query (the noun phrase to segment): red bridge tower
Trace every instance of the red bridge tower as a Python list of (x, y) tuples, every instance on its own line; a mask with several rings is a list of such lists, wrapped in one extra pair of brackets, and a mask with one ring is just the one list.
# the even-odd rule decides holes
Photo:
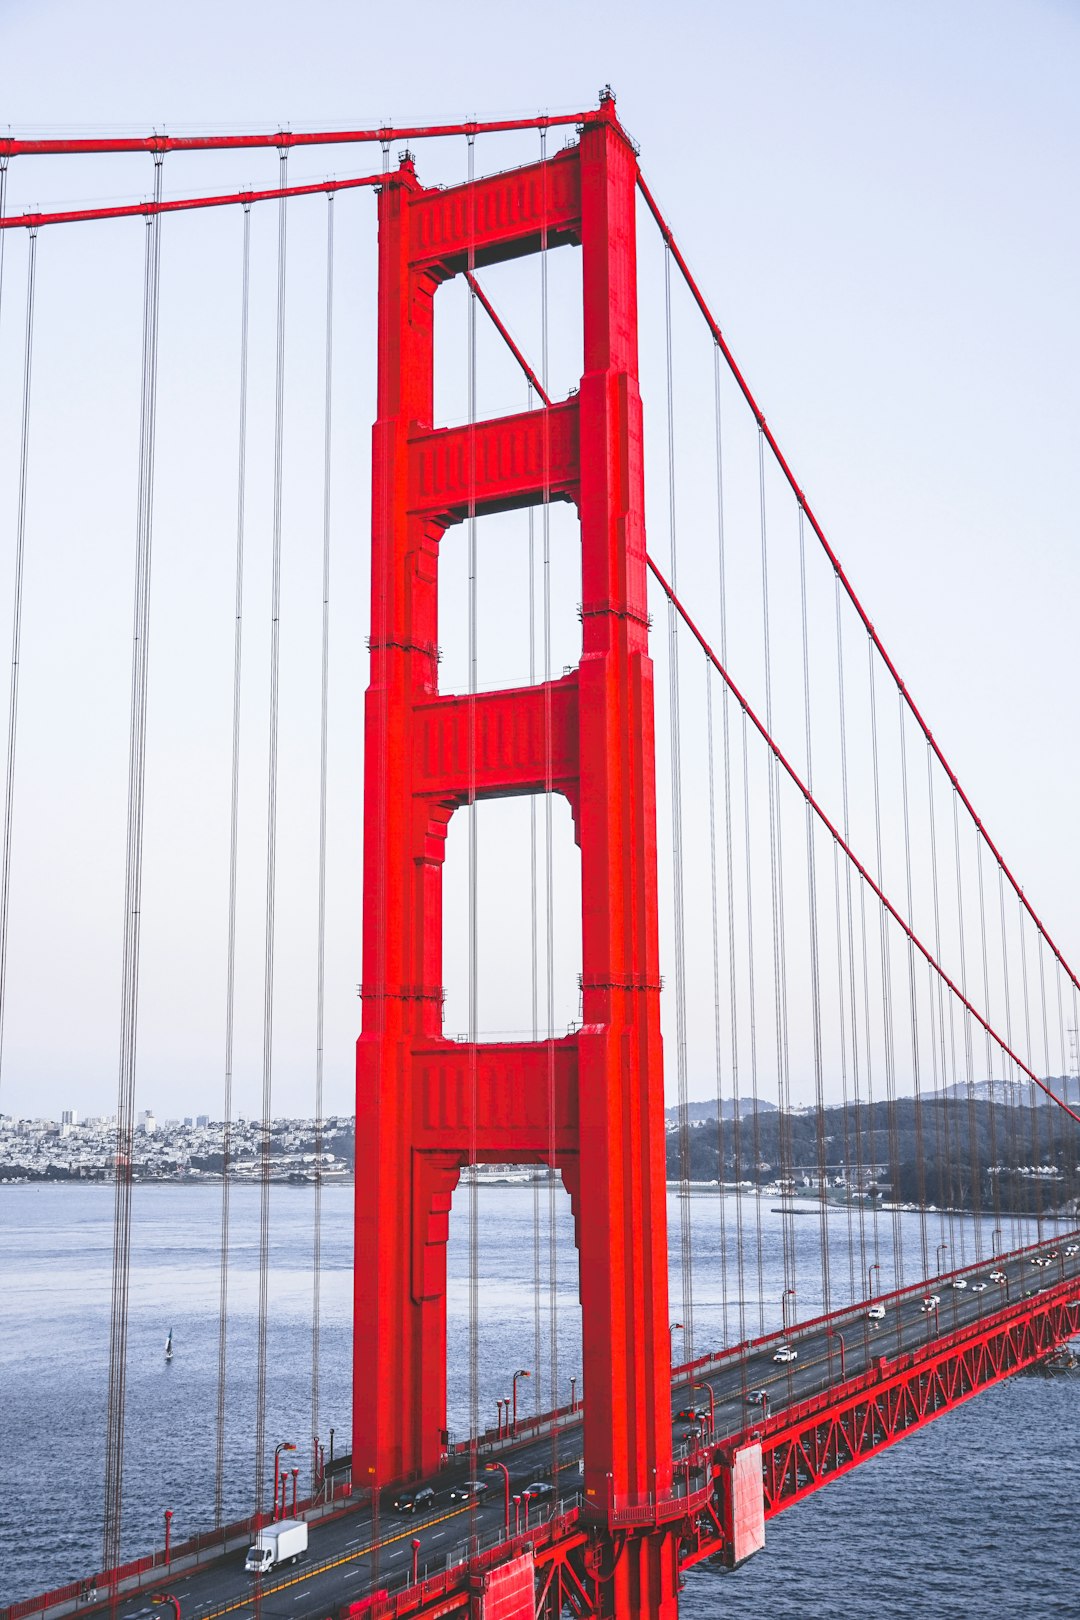
[[(552, 1153), (574, 1204), (583, 1321), (585, 1498), (600, 1525), (621, 1507), (663, 1500), (671, 1491), (670, 1357), (656, 861), (653, 672), (648, 652), (641, 409), (638, 382), (634, 152), (607, 99), (585, 120), (579, 144), (539, 163), (443, 191), (421, 188), (408, 158), (388, 178), (379, 200), (378, 418), (373, 437), (371, 671), (366, 703), (363, 1026), (357, 1053), (356, 1224), (353, 1479), (377, 1487), (437, 1467), (446, 1420), (446, 1247), (450, 1202), (463, 1165), (476, 1162), (549, 1163)], [(555, 1042), (462, 1045), (442, 1038), (442, 868), (448, 820), (471, 798), (562, 792), (571, 806), (581, 852), (583, 1028)], [(582, 654), (578, 671), (546, 684), (472, 697), (439, 695), (437, 649), (439, 539), (449, 526), (478, 514), (541, 502), (546, 495), (578, 505), (582, 553)], [(547, 409), (433, 431), (433, 311), (439, 284), (467, 269), (538, 251), (544, 243), (582, 245), (584, 366), (579, 395)], [(675, 1614), (676, 1540), (653, 1524), (627, 1536), (604, 1588), (618, 1617)]]

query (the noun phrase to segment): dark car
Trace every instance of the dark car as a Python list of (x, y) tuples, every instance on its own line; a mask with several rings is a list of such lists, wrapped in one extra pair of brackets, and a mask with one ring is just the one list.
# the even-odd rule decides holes
[(532, 1499), (546, 1498), (552, 1496), (554, 1488), (551, 1483), (543, 1481), (536, 1481), (527, 1486), (521, 1493), (525, 1497)]
[(414, 1514), (428, 1510), (433, 1505), (435, 1498), (435, 1490), (431, 1487), (425, 1486), (413, 1490), (409, 1490), (398, 1494), (393, 1500), (393, 1507), (396, 1512)]
[(461, 1500), (467, 1500), (477, 1498), (485, 1494), (488, 1489), (487, 1481), (467, 1480), (454, 1486), (449, 1493), (450, 1501)]
[(694, 1423), (706, 1415), (705, 1408), (692, 1405), (676, 1412), (676, 1422)]

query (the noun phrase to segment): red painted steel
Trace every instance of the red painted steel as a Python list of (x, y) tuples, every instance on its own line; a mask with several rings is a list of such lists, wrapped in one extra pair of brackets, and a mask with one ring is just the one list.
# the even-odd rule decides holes
[(159, 201), (147, 200), (134, 204), (108, 206), (88, 209), (53, 212), (34, 212), (0, 218), (0, 229), (13, 229), (20, 227), (39, 229), (43, 226), (134, 217), (142, 217), (225, 206), (250, 205), (256, 202), (366, 188), (383, 184), (386, 176), (379, 174), (261, 190), (244, 190), (234, 193)]
[(436, 125), (383, 126), (370, 129), (297, 132), (281, 130), (272, 133), (196, 136), (169, 136), (156, 133), (148, 136), (21, 139), (0, 135), (0, 156), (71, 155), (242, 150), (263, 148), (278, 149), (377, 142), (383, 144), (400, 141), (534, 130), (581, 124), (589, 115), (574, 112), (515, 119), (470, 121)]
[[(380, 193), (379, 385), (373, 456), (371, 674), (366, 703), (363, 1025), (357, 1052), (356, 1265), (353, 1480), (373, 1486), (436, 1468), (446, 1438), (446, 1243), (450, 1203), (462, 1166), (471, 1161), (555, 1163), (571, 1193), (579, 1252), (587, 1406), (584, 1416), (585, 1502), (604, 1525), (618, 1500), (672, 1496), (662, 1055), (660, 1033), (652, 666), (648, 654), (641, 407), (638, 389), (635, 216), (636, 158), (608, 100), (585, 119), (580, 144), (539, 163), (440, 192), (423, 190), (407, 157)], [(442, 1038), (442, 869), (448, 820), (473, 797), (560, 791), (571, 803), (581, 852), (583, 1028), (561, 1041), (471, 1046)], [(573, 675), (537, 688), (460, 698), (438, 694), (438, 565), (441, 534), (473, 513), (518, 507), (550, 498), (574, 500), (580, 514), (583, 594), (581, 665)], [(517, 416), (439, 432), (432, 428), (433, 308), (437, 287), (450, 276), (564, 241), (582, 245), (584, 372), (576, 398)], [(612, 1615), (675, 1614), (676, 1543), (658, 1510), (643, 1533), (630, 1536), (608, 1589)]]

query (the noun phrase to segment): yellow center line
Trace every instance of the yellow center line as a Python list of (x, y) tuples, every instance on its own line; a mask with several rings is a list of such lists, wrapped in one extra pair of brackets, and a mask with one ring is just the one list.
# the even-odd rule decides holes
[[(414, 1536), (418, 1528), (426, 1530), (469, 1511), (471, 1503), (424, 1522), (422, 1526), (413, 1525), (396, 1535), (388, 1537), (321, 1564), (263, 1590), (261, 1597), (266, 1598), (308, 1581), (319, 1575), (368, 1556), (373, 1552)], [(213, 1620), (254, 1603), (254, 1594), (249, 1594), (202, 1616), (199, 1620)]]

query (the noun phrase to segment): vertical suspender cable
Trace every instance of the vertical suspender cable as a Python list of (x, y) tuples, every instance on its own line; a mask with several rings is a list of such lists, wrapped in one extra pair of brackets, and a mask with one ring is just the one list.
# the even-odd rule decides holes
[[(322, 603), (320, 676), (320, 727), (317, 961), (313, 1242), (312, 1270), (313, 1284), (312, 1313), (311, 1434), (314, 1448), (320, 1429), (321, 1249), (323, 1155), (327, 818), (330, 587), (332, 395), (334, 265), (334, 192), (327, 195), (326, 286), (324, 404)], [(312, 1496), (315, 1491), (318, 1460), (313, 1449), (312, 1474)]]
[(717, 1118), (717, 1185), (720, 1195), (718, 1199), (722, 1326), (722, 1346), (726, 1348), (728, 1341), (728, 1285), (725, 1206), (723, 1187), (725, 1160), (725, 1131), (724, 1127), (721, 1048), (721, 1022), (718, 880), (716, 837), (716, 809), (714, 743), (715, 734), (713, 710), (713, 668), (711, 660), (705, 656), (708, 782), (708, 802), (714, 1017), (714, 1054)]
[[(860, 1064), (858, 1005), (856, 977), (854, 913), (851, 861), (845, 858), (844, 867), (848, 972), (851, 1016), (851, 1052), (854, 1106), (854, 1134), (856, 1153), (856, 1175), (860, 1194), (858, 1208), (860, 1243), (860, 1275), (865, 1271), (869, 1275), (864, 1207), (866, 1188), (864, 1124), (860, 1090)], [(850, 849), (850, 806), (846, 714), (846, 688), (840, 582), (838, 573), (834, 579), (835, 613), (843, 832), (845, 843)], [(873, 1264), (876, 1268), (880, 1263), (876, 1201), (871, 1200)], [(841, 1000), (843, 990), (841, 973)]]
[(37, 229), (32, 228), (28, 234), (27, 288), (21, 416), (14, 586), (5, 781), (2, 863), (0, 870), (0, 1085), (2, 1081), (3, 1047), (5, 1028), (12, 838), (24, 571), (34, 316), (36, 276)]
[[(918, 981), (916, 970), (914, 945), (909, 935), (907, 946), (912, 1074), (914, 1093), (914, 1144), (920, 1223), (921, 1278), (930, 1276), (926, 1210), (926, 1195), (921, 1078), (921, 1060), (918, 1018)], [(908, 925), (915, 927), (906, 737), (906, 708), (900, 692), (898, 713), (901, 771), (907, 910)], [(895, 1197), (901, 1198), (905, 1195), (901, 1189), (896, 1189)]]
[[(1045, 976), (1044, 943), (1041, 930), (1037, 931), (1040, 1001), (1043, 1030), (1043, 1050), (1044, 1076), (1050, 1084), (1049, 1035), (1048, 1030)], [(1046, 1164), (1053, 1169), (1055, 1163), (1056, 1154), (1055, 1131), (1055, 1108), (1052, 1104), (1046, 1107), (1047, 1151)]]
[[(257, 1378), (255, 1441), (255, 1511), (263, 1511), (266, 1413), (270, 1204), (270, 1162), (275, 924), (280, 645), (286, 269), (287, 227), (287, 198), (279, 198), (276, 309), (275, 392), (269, 718), (267, 818), (267, 875), (265, 931), (260, 1191)], [(287, 148), (279, 151), (280, 186), (284, 190), (287, 179)]]
[[(558, 1410), (559, 1374), (557, 1206), (555, 1111), (555, 1005), (553, 767), (554, 740), (552, 702), (551, 463), (550, 408), (544, 409), (542, 438), (542, 475), (543, 617), (546, 924), (546, 1022), (548, 1166), (549, 1391), (551, 1410)], [(550, 399), (550, 328), (548, 230), (549, 193), (546, 127), (539, 130), (542, 182), (540, 266), (541, 276), (541, 382), (545, 395)], [(557, 1477), (558, 1447), (557, 1430), (551, 1431), (553, 1477)]]
[[(1030, 1096), (1031, 1164), (1036, 1173), (1033, 1180), (1037, 1242), (1042, 1240), (1043, 1204), (1041, 1176), (1037, 1173), (1041, 1158), (1037, 1088), (1028, 1081), (1026, 1085)], [(1018, 919), (1022, 981), (1025, 1039), (1024, 1060), (1029, 1070), (1033, 1069), (1033, 1060), (1027, 948), (1027, 938), (1026, 919), (1021, 896), (1018, 900)]]
[[(945, 1053), (945, 1021), (944, 992), (939, 978), (934, 990), (937, 1016), (937, 1037), (934, 1051), (939, 1055), (941, 1087), (938, 1107), (937, 1148), (938, 1173), (935, 1200), (942, 1211), (940, 1226), (941, 1241), (938, 1248), (951, 1248), (953, 1238), (955, 1197), (951, 1175), (951, 1121), (948, 1074)], [(933, 770), (933, 756), (928, 745), (927, 764), (930, 845), (934, 923), (935, 953), (938, 961), (942, 960), (935, 801)], [(946, 1228), (950, 1239), (945, 1239)]]
[(743, 820), (747, 917), (747, 960), (749, 995), (749, 1024), (752, 1106), (751, 1116), (754, 1189), (758, 1322), (759, 1333), (765, 1333), (764, 1294), (764, 1253), (759, 1166), (762, 1161), (758, 1083), (758, 1057), (753, 905), (752, 860), (749, 772), (748, 725), (745, 708), (741, 720), (743, 795)]
[[(674, 602), (668, 597), (670, 765), (671, 777), (674, 947), (675, 951), (676, 1052), (679, 1122), (681, 1305), (683, 1325), (683, 1358), (687, 1363), (694, 1358), (693, 1270), (689, 1181), (690, 1171), (686, 1007), (685, 920), (683, 852), (682, 783), (678, 618)], [(670, 566), (672, 590), (677, 591), (677, 545), (674, 395), (670, 249), (665, 243), (665, 334)]]
[[(808, 801), (805, 806), (808, 894), (808, 919), (810, 932), (813, 1051), (815, 1085), (819, 1215), (823, 1310), (827, 1315), (831, 1309), (830, 1264), (828, 1228), (827, 1173), (824, 1109), (823, 1043), (821, 1009), (821, 979), (816, 860), (816, 829), (813, 815)], [(812, 715), (805, 557), (804, 513), (800, 504), (798, 517), (801, 624), (807, 787), (813, 791)], [(785, 1018), (785, 1048), (788, 1040)], [(849, 1242), (850, 1238), (850, 1208), (849, 1204)]]
[[(6, 154), (0, 156), (0, 222), (6, 217), (6, 201), (9, 158)], [(4, 265), (6, 230), (0, 230), (0, 314), (2, 310), (3, 276)]]
[[(786, 1065), (782, 945), (783, 928), (780, 866), (781, 858), (776, 776), (772, 752), (766, 751), (768, 795), (770, 880), (774, 998), (774, 1033), (776, 1060), (778, 1146), (782, 1180), (789, 1183), (793, 1173), (791, 1098)], [(764, 456), (764, 438), (759, 425), (757, 437), (763, 656), (765, 685), (766, 729), (773, 735), (772, 676), (767, 517)], [(795, 1279), (794, 1220), (791, 1201), (782, 1199), (783, 1311), (786, 1322), (789, 1298), (797, 1304)], [(755, 1141), (755, 1179), (760, 1249), (761, 1243), (761, 1190), (759, 1181), (761, 1154)], [(757, 1113), (758, 1101), (755, 1081), (755, 1138), (758, 1133)]]
[[(123, 1491), (123, 1470), (132, 1192), (131, 1159), (134, 1129), (135, 1069), (141, 925), (141, 901), (146, 741), (149, 614), (157, 376), (161, 214), (155, 213), (146, 218), (139, 462), (131, 687), (120, 1048), (118, 1076), (113, 1247), (103, 1540), (103, 1564), (115, 1588), (114, 1572), (120, 1561)], [(154, 201), (161, 201), (162, 154), (155, 153)]]
[[(725, 860), (728, 924), (729, 1006), (731, 1040), (732, 1134), (736, 1240), (737, 1298), (740, 1343), (747, 1340), (742, 1192), (742, 1140), (738, 1032), (738, 990), (736, 976), (736, 948), (729, 691), (726, 682), (722, 694), (723, 777), (725, 808)], [(714, 408), (716, 449), (719, 616), (721, 663), (727, 668), (726, 540), (722, 438), (720, 349), (714, 345)], [(723, 1166), (721, 1162), (717, 1180), (723, 1185)]]
[[(994, 1078), (993, 1047), (992, 1038), (988, 1030), (985, 1035), (985, 1069), (990, 1090), (988, 1115), (989, 1119), (989, 1166), (997, 1168), (1000, 1164), (998, 1145), (998, 1124), (999, 1088)], [(984, 1010), (988, 1019), (990, 1015), (989, 961), (987, 943), (986, 910), (983, 863), (983, 839), (980, 835), (976, 840), (981, 952)], [(993, 1203), (994, 1227), (992, 1238), (992, 1253), (996, 1247), (996, 1237), (1001, 1235), (1001, 1173), (991, 1173), (989, 1180)]]
[[(976, 1262), (982, 1259), (981, 1191), (971, 1018), (966, 1009), (962, 1009), (967, 1129), (971, 1180), (970, 1203), (974, 1217), (974, 1240)], [(966, 939), (959, 820), (959, 796), (953, 788), (953, 827), (957, 898), (957, 910), (961, 992), (965, 1000), (968, 996)], [(961, 1222), (960, 1264), (965, 1262), (964, 1236), (967, 1223)]]
[[(538, 869), (538, 832), (535, 794), (529, 797), (530, 831), (530, 958), (531, 980), (531, 1037), (534, 1044), (539, 1042), (539, 952)], [(534, 1165), (532, 1182), (533, 1224), (533, 1325), (534, 1332), (533, 1365), (536, 1377), (532, 1380), (534, 1412), (539, 1417), (539, 1372), (542, 1362), (542, 1325), (541, 1302), (542, 1269), (541, 1252), (541, 1169)], [(528, 510), (528, 548), (529, 684), (534, 687), (536, 679), (535, 515), (531, 505)], [(527, 396), (528, 409), (534, 409), (535, 390), (529, 382)]]
[(250, 204), (244, 204), (242, 278), (237, 497), (237, 527), (235, 572), (231, 771), (227, 924), (225, 1055), (222, 1135), (222, 1162), (215, 1482), (215, 1524), (222, 1523), (225, 1446), (230, 1195), (235, 993), (236, 927), (242, 642), (250, 290)]
[[(887, 1136), (889, 1151), (889, 1170), (893, 1193), (892, 1223), (894, 1286), (899, 1289), (903, 1284), (903, 1264), (902, 1225), (897, 1194), (900, 1170), (896, 1111), (891, 958), (888, 920), (884, 906), (879, 900), (878, 909), (879, 942), (883, 1000), (883, 1028), (886, 1095)], [(877, 883), (880, 891), (884, 886), (875, 669), (872, 642), (868, 642), (868, 662), (871, 726), (873, 793)]]
[(468, 228), (468, 269), (470, 273), (467, 310), (468, 440), (468, 505), (467, 528), (468, 562), (468, 852), (468, 1006), (470, 1161), (472, 1167), (468, 1211), (469, 1247), (469, 1384), (471, 1465), (475, 1473), (474, 1451), (479, 1433), (479, 1237), (478, 1183), (476, 1176), (477, 1107), (478, 973), (478, 840), (476, 786), (476, 702), (478, 671), (477, 539), (475, 436), (477, 413), (477, 354), (476, 291), (470, 279), (475, 268), (475, 136), (467, 136), (469, 197)]

